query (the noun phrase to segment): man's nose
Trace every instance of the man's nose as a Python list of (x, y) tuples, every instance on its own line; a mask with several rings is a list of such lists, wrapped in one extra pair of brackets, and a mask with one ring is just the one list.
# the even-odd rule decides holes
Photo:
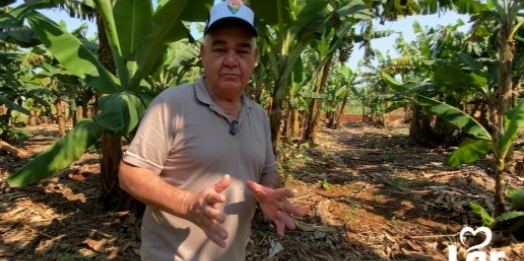
[(224, 60), (224, 64), (227, 66), (236, 66), (238, 63), (238, 56), (235, 50), (233, 49), (229, 49), (231, 50), (228, 50), (225, 56)]

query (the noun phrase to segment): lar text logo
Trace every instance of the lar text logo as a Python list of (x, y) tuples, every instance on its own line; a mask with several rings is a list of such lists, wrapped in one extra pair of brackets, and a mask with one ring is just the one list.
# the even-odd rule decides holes
[[(466, 261), (497, 261), (505, 258), (505, 253), (501, 251), (495, 251), (493, 250), (489, 252), (489, 260), (487, 253), (482, 249), (490, 244), (492, 237), (492, 231), (487, 227), (480, 227), (474, 230), (470, 227), (464, 227), (460, 233), (459, 238), (463, 246), (466, 246), (464, 239), (464, 236), (470, 233), (473, 237), (479, 233), (485, 233), (485, 240), (480, 244), (472, 246), (465, 250)], [(457, 261), (458, 255), (457, 246), (453, 245), (449, 245), (448, 260), (451, 261)]]

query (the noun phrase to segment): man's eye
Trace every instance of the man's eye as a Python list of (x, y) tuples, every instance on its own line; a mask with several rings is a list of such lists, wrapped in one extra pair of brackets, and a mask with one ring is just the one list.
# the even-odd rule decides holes
[(240, 54), (247, 54), (250, 52), (247, 50), (244, 49), (236, 51)]
[(221, 48), (217, 48), (213, 50), (218, 53), (222, 53), (226, 52), (226, 50)]

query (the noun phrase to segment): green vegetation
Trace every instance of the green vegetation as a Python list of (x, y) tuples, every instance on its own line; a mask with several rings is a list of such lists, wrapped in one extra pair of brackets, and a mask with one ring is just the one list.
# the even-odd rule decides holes
[[(259, 22), (259, 60), (247, 94), (269, 111), (273, 145), (281, 162), (287, 162), (292, 167), (304, 165), (301, 171), (315, 172), (313, 160), (303, 152), (303, 148), (316, 146), (317, 134), (320, 127), (339, 128), (341, 114), (364, 114), (367, 122), (390, 129), (387, 114), (401, 109), (406, 111), (410, 125), (409, 136), (418, 144), (434, 143), (442, 147), (458, 146), (445, 163), (451, 167), (469, 164), (492, 154), (492, 167), (496, 181), (492, 219), (475, 207), (488, 225), (516, 217), (517, 209), (507, 212), (508, 195), (518, 199), (519, 192), (506, 193), (504, 178), (514, 160), (512, 152), (518, 132), (524, 124), (523, 76), (524, 60), (523, 1), (462, 1), (458, 6), (455, 2), (413, 1), (385, 1), (337, 0), (329, 1), (307, 0), (302, 1), (250, 0)], [(113, 1), (103, 0), (75, 2), (38, 0), (25, 2), (15, 8), (12, 1), (3, 1), (0, 6), (0, 140), (7, 142), (30, 135), (18, 130), (30, 121), (46, 117), (58, 124), (59, 140), (27, 164), (9, 175), (8, 185), (19, 187), (27, 186), (58, 173), (77, 159), (98, 141), (103, 140), (101, 169), (105, 202), (127, 199), (113, 196), (119, 189), (115, 182), (122, 153), (122, 139), (131, 140), (142, 115), (150, 100), (167, 87), (193, 80), (202, 73), (198, 55), (199, 39), (191, 38), (188, 23), (205, 21), (213, 0), (166, 0), (157, 5), (150, 1)], [(460, 31), (465, 22), (428, 29), (417, 23), (413, 25), (417, 40), (408, 43), (402, 36), (392, 45), (402, 57), (395, 58), (371, 49), (370, 40), (394, 34), (388, 31), (374, 31), (373, 22), (395, 20), (404, 15), (436, 13), (448, 9), (471, 15), (473, 24), (469, 32)], [(38, 10), (57, 7), (66, 10), (73, 17), (95, 18), (99, 14), (99, 35), (107, 36), (107, 41), (84, 37), (84, 25), (72, 31), (41, 14)], [(362, 45), (367, 56), (355, 73), (345, 63), (353, 51)], [(323, 164), (334, 163), (332, 148), (326, 148), (320, 157)], [(298, 175), (284, 166), (280, 169), (287, 181)], [(318, 176), (323, 188), (330, 189), (331, 185), (325, 176)], [(384, 158), (394, 163), (399, 160), (397, 154), (385, 154)], [(400, 178), (392, 180), (395, 187), (404, 188), (405, 182)], [(70, 118), (72, 129), (66, 133), (65, 120)], [(124, 206), (123, 202), (115, 202), (115, 206)]]

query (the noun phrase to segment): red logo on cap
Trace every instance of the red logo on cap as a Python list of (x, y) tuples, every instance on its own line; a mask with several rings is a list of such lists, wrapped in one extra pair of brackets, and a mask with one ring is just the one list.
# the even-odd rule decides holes
[(237, 0), (232, 0), (228, 1), (228, 8), (234, 15), (239, 10), (241, 6), (241, 2)]

